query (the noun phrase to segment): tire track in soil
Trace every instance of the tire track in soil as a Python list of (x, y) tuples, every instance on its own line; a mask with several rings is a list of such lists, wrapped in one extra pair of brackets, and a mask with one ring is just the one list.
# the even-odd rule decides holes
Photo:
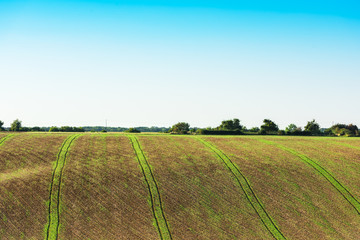
[(206, 140), (197, 137), (198, 140), (215, 153), (218, 158), (223, 161), (225, 165), (229, 170), (235, 178), (243, 191), (245, 193), (246, 197), (255, 211), (266, 228), (275, 239), (279, 239), (283, 240), (286, 239), (280, 230), (276, 225), (261, 203), (259, 199), (256, 195), (249, 182), (247, 179), (239, 169), (232, 161), (229, 157), (220, 150)]
[(338, 181), (334, 176), (319, 164), (314, 161), (305, 155), (300, 153), (293, 149), (289, 148), (277, 143), (271, 141), (260, 139), (258, 140), (262, 142), (271, 145), (273, 145), (298, 157), (306, 163), (312, 167), (328, 181), (345, 199), (356, 211), (360, 216), (360, 203), (345, 186)]
[(14, 134), (9, 134), (4, 137), (0, 139), (0, 146), (7, 140), (12, 137), (13, 137)]
[(61, 146), (59, 151), (57, 157), (56, 163), (53, 172), (50, 187), (48, 214), (48, 222), (46, 226), (46, 240), (51, 239), (58, 239), (59, 228), (60, 224), (60, 204), (61, 184), (63, 172), (67, 155), (70, 147), (72, 143), (76, 138), (80, 136), (79, 134), (75, 135), (71, 135), (67, 137)]
[[(354, 149), (359, 150), (360, 150), (360, 147), (354, 146), (353, 145), (341, 142), (331, 141), (326, 142), (329, 143), (330, 143), (334, 145), (343, 146)], [(327, 140), (323, 139), (316, 139), (317, 141), (321, 141), (325, 142)]]
[(167, 220), (166, 219), (163, 208), (159, 189), (152, 171), (150, 166), (140, 146), (138, 139), (135, 136), (127, 135), (130, 140), (133, 148), (135, 152), (136, 157), (141, 168), (147, 186), (149, 191), (151, 207), (156, 222), (156, 226), (160, 235), (160, 239), (172, 239), (172, 237)]

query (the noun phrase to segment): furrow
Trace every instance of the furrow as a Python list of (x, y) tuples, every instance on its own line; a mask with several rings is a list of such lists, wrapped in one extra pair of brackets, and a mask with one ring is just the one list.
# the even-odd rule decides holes
[(50, 184), (49, 202), (48, 213), (48, 222), (46, 226), (46, 239), (58, 239), (59, 228), (60, 224), (60, 204), (61, 184), (63, 172), (67, 155), (70, 147), (72, 143), (79, 135), (72, 135), (65, 139), (65, 140), (61, 146), (59, 151), (57, 155), (57, 159), (55, 165), (52, 176), (52, 180)]
[(300, 153), (295, 150), (276, 143), (266, 140), (259, 139), (259, 141), (272, 145), (273, 145), (290, 153), (298, 157), (308, 164), (312, 167), (326, 179), (335, 188), (356, 211), (359, 215), (360, 213), (360, 203), (345, 186), (341, 183), (328, 171), (320, 165), (305, 155)]
[[(354, 149), (359, 150), (360, 150), (360, 147), (355, 146), (345, 143), (339, 142), (329, 141), (331, 144), (343, 146)], [(323, 139), (319, 139), (320, 141), (324, 141)]]
[(10, 134), (8, 135), (7, 135), (4, 137), (0, 139), (0, 146), (7, 140), (12, 137), (13, 137), (14, 134)]
[(256, 195), (249, 182), (247, 179), (239, 169), (226, 154), (207, 141), (201, 138), (196, 138), (215, 153), (218, 158), (223, 161), (225, 165), (233, 175), (242, 189), (251, 205), (255, 211), (266, 228), (275, 239), (286, 239), (280, 230), (276, 225), (261, 203), (259, 199)]
[(134, 136), (128, 135), (136, 155), (136, 157), (140, 166), (145, 179), (146, 184), (148, 188), (150, 197), (150, 202), (153, 214), (159, 234), (161, 239), (172, 239), (172, 237), (167, 220), (166, 220), (163, 208), (159, 189), (152, 171), (150, 166), (143, 152), (139, 143), (138, 139)]

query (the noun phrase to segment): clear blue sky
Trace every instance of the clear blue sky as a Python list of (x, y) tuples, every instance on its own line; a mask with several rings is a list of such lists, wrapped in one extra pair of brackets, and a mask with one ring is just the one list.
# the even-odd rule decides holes
[(260, 126), (264, 118), (272, 118), (282, 129), (292, 122), (303, 127), (308, 120), (316, 119), (323, 128), (335, 123), (353, 123), (360, 126), (360, 1), (267, 1), (112, 1), (10, 1), (0, 0), (0, 118), (8, 127), (14, 119), (19, 118), (25, 126), (104, 125), (107, 118), (109, 126), (169, 126), (179, 121), (185, 121), (197, 127), (218, 126), (223, 119), (239, 118), (246, 127)]

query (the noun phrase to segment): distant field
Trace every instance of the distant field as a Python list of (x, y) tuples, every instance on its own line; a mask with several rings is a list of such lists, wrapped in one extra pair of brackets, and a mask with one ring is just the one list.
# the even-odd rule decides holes
[(310, 239), (360, 239), (360, 138), (352, 138), (257, 136), (181, 136), (162, 134), (112, 134), (89, 133), (81, 134), (59, 133), (20, 133), (12, 134), (1, 132), (0, 137), (0, 239)]

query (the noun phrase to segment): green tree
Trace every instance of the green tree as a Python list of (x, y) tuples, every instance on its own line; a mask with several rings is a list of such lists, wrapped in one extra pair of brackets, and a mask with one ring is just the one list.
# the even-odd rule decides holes
[(238, 131), (242, 130), (242, 126), (240, 124), (240, 120), (235, 118), (236, 119), (230, 120), (226, 120), (222, 121), (221, 125), (216, 129), (221, 130), (225, 130), (232, 131), (236, 130)]
[(299, 128), (294, 124), (290, 124), (290, 126), (289, 124), (287, 128), (286, 126), (285, 132), (288, 133), (292, 133), (293, 132), (297, 129)]
[(313, 135), (319, 134), (320, 132), (320, 127), (318, 123), (314, 121), (316, 120), (314, 118), (312, 121), (308, 121), (306, 126), (304, 127), (305, 131), (309, 132)]
[(264, 119), (263, 122), (265, 124), (261, 125), (260, 133), (263, 134), (275, 134), (277, 133), (279, 129), (277, 125), (272, 121), (268, 119)]
[(348, 124), (350, 125), (347, 125), (346, 129), (350, 130), (351, 133), (355, 136), (359, 136), (360, 134), (359, 135), (359, 130), (357, 126), (352, 124)]
[(36, 126), (34, 127), (33, 127), (29, 130), (34, 131), (42, 131), (42, 129), (40, 127)]
[(249, 129), (249, 132), (253, 132), (256, 133), (260, 131), (260, 128), (256, 127), (251, 127), (253, 128)]
[[(352, 124), (347, 125), (345, 124), (337, 124), (335, 125), (334, 125), (329, 129), (332, 133), (333, 135), (344, 136), (359, 136), (359, 130), (357, 126)], [(326, 133), (329, 135), (329, 132)], [(331, 133), (330, 134), (331, 136)]]
[(0, 120), (0, 131), (6, 130), (3, 128), (4, 122)]
[(54, 126), (50, 128), (49, 131), (50, 132), (59, 132), (59, 128)]
[(188, 133), (189, 129), (190, 131), (190, 125), (188, 123), (182, 122), (180, 122), (172, 126), (172, 129), (171, 127), (170, 132), (172, 132), (184, 134)]
[(16, 120), (15, 119), (11, 125), (11, 126), (10, 130), (13, 131), (20, 131), (22, 127), (22, 122), (17, 119)]
[(142, 132), (137, 129), (135, 128), (130, 128), (127, 130), (125, 130), (125, 132), (132, 133), (139, 133)]

